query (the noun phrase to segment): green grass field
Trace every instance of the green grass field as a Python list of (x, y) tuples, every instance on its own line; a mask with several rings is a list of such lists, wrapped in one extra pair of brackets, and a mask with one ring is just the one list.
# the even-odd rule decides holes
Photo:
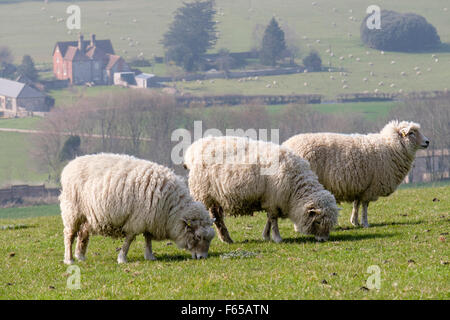
[[(253, 30), (257, 24), (266, 25), (273, 15), (277, 18), (295, 44), (301, 47), (301, 54), (305, 56), (310, 49), (318, 50), (325, 66), (340, 67), (347, 71), (347, 89), (342, 89), (344, 77), (334, 74), (336, 80), (331, 80), (328, 73), (311, 73), (272, 77), (262, 77), (258, 80), (240, 83), (235, 80), (218, 80), (214, 83), (199, 84), (195, 82), (177, 84), (183, 91), (196, 94), (227, 93), (270, 94), (319, 93), (331, 98), (339, 93), (368, 91), (395, 92), (401, 89), (406, 92), (417, 90), (442, 90), (447, 88), (450, 69), (444, 67), (450, 65), (450, 10), (444, 11), (448, 4), (446, 0), (437, 0), (425, 3), (419, 0), (378, 1), (377, 5), (384, 9), (421, 14), (436, 27), (444, 45), (434, 52), (416, 53), (412, 54), (388, 52), (383, 56), (378, 51), (364, 48), (359, 38), (359, 26), (369, 4), (356, 0), (343, 1), (323, 0), (313, 7), (310, 0), (288, 0), (278, 3), (268, 0), (217, 0), (217, 18), (220, 37), (212, 52), (225, 48), (234, 51), (246, 51), (257, 45), (253, 37)], [(149, 60), (155, 55), (163, 55), (163, 49), (159, 41), (172, 20), (174, 10), (181, 5), (182, 0), (156, 1), (135, 0), (131, 6), (125, 1), (80, 1), (82, 25), (81, 30), (84, 34), (96, 33), (98, 39), (110, 38), (116, 51), (127, 59), (131, 59), (142, 52)], [(68, 2), (51, 2), (46, 5), (40, 2), (1, 3), (0, 20), (9, 28), (1, 28), (0, 35), (3, 44), (11, 48), (18, 63), (24, 54), (31, 54), (38, 63), (51, 63), (51, 54), (56, 41), (76, 40), (76, 31), (69, 35), (65, 23)], [(156, 65), (153, 72), (165, 74), (166, 69)], [(264, 86), (277, 80), (277, 85), (269, 89)], [(417, 76), (414, 67), (419, 67), (422, 74)], [(431, 54), (437, 54), (439, 61), (434, 61)], [(34, 36), (39, 25), (39, 37)], [(374, 77), (368, 75), (370, 71), (374, 71)], [(400, 72), (406, 72), (406, 76), (401, 76)], [(348, 17), (355, 17), (355, 22)]]
[(46, 180), (47, 176), (46, 174), (37, 169), (31, 156), (30, 151), (30, 146), (29, 135), (27, 134), (11, 132), (0, 132), (0, 187), (6, 184), (19, 184), (24, 183), (41, 184)]
[[(235, 241), (232, 245), (221, 243), (217, 238), (213, 239), (208, 260), (191, 260), (188, 252), (177, 249), (167, 241), (157, 242), (153, 246), (157, 261), (151, 262), (143, 260), (144, 239), (140, 235), (129, 250), (129, 264), (121, 265), (116, 264), (116, 248), (121, 247), (121, 241), (98, 236), (91, 238), (86, 262), (78, 263), (81, 274), (81, 290), (71, 290), (66, 287), (69, 275), (67, 268), (63, 263), (63, 246), (62, 223), (59, 216), (50, 216), (58, 213), (57, 205), (10, 209), (0, 209), (0, 226), (22, 224), (22, 229), (0, 230), (0, 295), (0, 299), (450, 299), (449, 249), (448, 242), (450, 199), (450, 186), (401, 190), (372, 204), (369, 209), (369, 220), (372, 225), (369, 229), (355, 228), (349, 225), (350, 205), (346, 204), (340, 218), (340, 227), (331, 234), (329, 242), (317, 243), (311, 237), (294, 233), (292, 223), (286, 220), (280, 222), (280, 231), (285, 240), (282, 244), (261, 242), (261, 234), (265, 221), (263, 213), (250, 217), (228, 218), (226, 222)], [(369, 266), (379, 266), (381, 289), (366, 290), (367, 280), (372, 274), (367, 272)], [(33, 210), (36, 217), (26, 218)]]

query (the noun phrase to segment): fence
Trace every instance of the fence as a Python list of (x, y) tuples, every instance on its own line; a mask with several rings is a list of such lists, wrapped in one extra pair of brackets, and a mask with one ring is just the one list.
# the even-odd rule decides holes
[(309, 104), (314, 104), (321, 103), (323, 97), (322, 95), (308, 94), (303, 95), (223, 95), (201, 96), (177, 96), (176, 99), (179, 104), (186, 106), (190, 106), (193, 104), (200, 104), (207, 107), (210, 106), (237, 105), (243, 105), (255, 103), (267, 105), (282, 104), (292, 104), (296, 103)]
[(0, 205), (9, 202), (16, 202), (24, 198), (38, 198), (57, 197), (60, 193), (60, 189), (56, 188), (46, 188), (45, 185), (34, 186), (26, 185), (15, 185), (8, 188), (0, 189)]

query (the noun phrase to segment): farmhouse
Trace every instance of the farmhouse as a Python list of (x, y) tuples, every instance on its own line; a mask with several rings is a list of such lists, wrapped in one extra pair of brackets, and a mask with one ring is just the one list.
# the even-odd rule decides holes
[(41, 92), (33, 88), (26, 84), (6, 79), (0, 78), (0, 114), (4, 114), (6, 116), (17, 116), (35, 111), (48, 111), (48, 107), (46, 103), (46, 96)]
[(94, 33), (89, 40), (84, 40), (83, 35), (80, 35), (78, 41), (57, 42), (53, 52), (53, 72), (56, 78), (60, 80), (69, 80), (71, 84), (77, 84), (92, 83), (106, 85), (112, 85), (114, 80), (114, 73), (119, 72), (126, 72), (131, 70), (124, 60), (124, 59), (117, 55), (116, 56), (110, 40), (97, 40)]

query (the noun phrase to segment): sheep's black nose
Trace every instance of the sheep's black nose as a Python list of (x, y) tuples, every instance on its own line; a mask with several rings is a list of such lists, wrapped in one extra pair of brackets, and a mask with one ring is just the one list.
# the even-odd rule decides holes
[(425, 142), (427, 146), (429, 145), (430, 141), (428, 140), (425, 141)]

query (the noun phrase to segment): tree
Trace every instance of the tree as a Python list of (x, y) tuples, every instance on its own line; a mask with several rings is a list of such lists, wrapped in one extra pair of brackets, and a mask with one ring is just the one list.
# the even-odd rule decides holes
[(303, 63), (306, 68), (310, 71), (321, 71), (322, 67), (322, 61), (318, 52), (316, 51), (312, 51), (303, 59)]
[(14, 62), (13, 61), (14, 59), (10, 49), (8, 47), (4, 46), (0, 46), (0, 64), (6, 63), (10, 64)]
[(187, 71), (193, 71), (201, 69), (203, 57), (207, 50), (213, 47), (217, 41), (216, 30), (216, 24), (213, 18), (216, 13), (213, 0), (197, 1), (190, 3), (184, 3), (184, 6), (178, 9), (175, 13), (175, 17), (167, 32), (164, 35), (162, 42), (166, 51), (166, 61), (174, 61), (177, 65), (182, 67)]
[(0, 77), (7, 78), (12, 78), (13, 74), (16, 72), (16, 68), (13, 64), (14, 58), (9, 48), (5, 46), (0, 46)]
[(38, 73), (36, 69), (32, 58), (28, 55), (23, 56), (23, 57), (21, 65), (18, 68), (18, 74), (27, 78), (34, 82), (38, 79)]
[(367, 21), (370, 15), (363, 19), (360, 29), (361, 39), (366, 46), (380, 50), (408, 52), (415, 52), (435, 48), (441, 44), (440, 38), (434, 26), (428, 23), (425, 18), (419, 15), (410, 13), (403, 14), (393, 11), (381, 10), (381, 29), (371, 29), (367, 27)]
[(60, 153), (60, 162), (72, 160), (73, 159), (80, 154), (80, 150), (81, 140), (79, 136), (77, 135), (71, 135), (65, 142), (63, 147)]
[(262, 64), (274, 66), (279, 58), (280, 59), (283, 53), (286, 49), (285, 38), (283, 30), (279, 26), (278, 22), (273, 17), (269, 24), (266, 28), (264, 34), (261, 47), (260, 60)]
[(218, 53), (218, 57), (216, 59), (216, 64), (219, 70), (224, 71), (228, 74), (228, 72), (232, 67), (234, 60), (230, 53), (228, 49), (224, 48), (220, 49)]

